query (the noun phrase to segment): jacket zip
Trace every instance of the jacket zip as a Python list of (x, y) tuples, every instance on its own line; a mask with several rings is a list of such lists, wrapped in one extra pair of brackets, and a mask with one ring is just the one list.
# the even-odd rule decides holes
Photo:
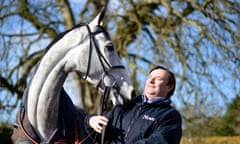
[(128, 134), (131, 129), (133, 125), (133, 124), (137, 118), (139, 118), (140, 111), (141, 111), (144, 106), (145, 105), (141, 104), (138, 109), (137, 112), (137, 113), (134, 119), (132, 119), (126, 133), (124, 139), (126, 143), (126, 139), (128, 135)]

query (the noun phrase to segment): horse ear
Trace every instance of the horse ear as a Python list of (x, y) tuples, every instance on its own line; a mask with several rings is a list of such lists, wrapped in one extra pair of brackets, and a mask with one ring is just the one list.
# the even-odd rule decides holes
[(103, 7), (97, 16), (89, 23), (90, 27), (98, 25), (101, 25), (102, 27), (103, 23), (103, 19), (105, 15), (105, 11), (106, 9), (107, 8)]

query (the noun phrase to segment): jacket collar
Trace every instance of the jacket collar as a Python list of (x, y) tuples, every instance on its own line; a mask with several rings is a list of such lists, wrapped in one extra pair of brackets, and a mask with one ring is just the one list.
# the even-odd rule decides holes
[(147, 98), (145, 95), (141, 95), (142, 99), (142, 103), (150, 103), (148, 104), (160, 102), (167, 100), (169, 100), (169, 98), (165, 97), (159, 97), (148, 99)]
[(141, 105), (145, 104), (156, 105), (170, 105), (171, 104), (171, 100), (170, 99), (166, 97), (162, 97), (158, 99), (159, 98), (155, 99), (150, 100), (152, 101), (147, 100), (149, 101), (145, 101), (144, 95), (139, 95), (141, 96), (136, 97), (134, 101), (136, 104), (140, 104)]

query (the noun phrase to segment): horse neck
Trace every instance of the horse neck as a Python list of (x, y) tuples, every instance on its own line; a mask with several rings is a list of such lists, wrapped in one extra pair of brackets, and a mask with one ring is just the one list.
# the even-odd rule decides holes
[(50, 50), (43, 58), (40, 63), (38, 68), (31, 82), (29, 89), (27, 103), (27, 111), (28, 117), (30, 122), (36, 130), (38, 134), (45, 139), (57, 128), (59, 111), (59, 106), (60, 92), (67, 75), (67, 71), (64, 70), (66, 61), (63, 59), (61, 59), (63, 53), (58, 53), (54, 50)]
[[(86, 74), (86, 70), (88, 62), (87, 53), (89, 53), (89, 37), (86, 33), (86, 27), (85, 32), (80, 30), (85, 30), (76, 28), (67, 33), (49, 49), (42, 59), (36, 72), (31, 81), (27, 95), (27, 110), (28, 118), (33, 127), (38, 135), (43, 140), (47, 140), (56, 129), (58, 125), (59, 107), (60, 93), (68, 73), (72, 71), (76, 71), (83, 76)], [(90, 83), (92, 81), (88, 80)]]

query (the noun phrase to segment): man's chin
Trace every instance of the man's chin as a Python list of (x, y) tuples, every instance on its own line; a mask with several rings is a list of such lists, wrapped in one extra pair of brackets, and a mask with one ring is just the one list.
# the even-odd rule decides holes
[(149, 99), (156, 97), (158, 96), (154, 93), (149, 93), (145, 95), (147, 96), (146, 97)]

